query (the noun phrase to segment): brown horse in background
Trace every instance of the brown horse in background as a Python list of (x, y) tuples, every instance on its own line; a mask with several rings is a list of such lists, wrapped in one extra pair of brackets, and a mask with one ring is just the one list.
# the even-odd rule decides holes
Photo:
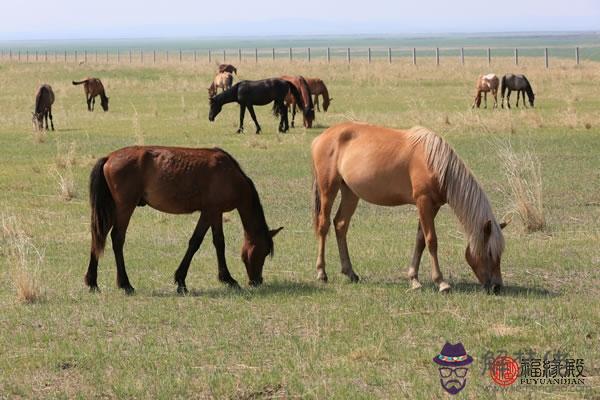
[(100, 79), (91, 77), (88, 77), (87, 79), (80, 81), (72, 81), (72, 85), (77, 85), (84, 84), (84, 91), (86, 96), (86, 100), (88, 108), (88, 111), (93, 111), (95, 103), (95, 97), (99, 95), (101, 99), (101, 106), (105, 112), (109, 110), (109, 98), (106, 96), (104, 87)]
[[(311, 92), (307, 82), (302, 76), (283, 76), (280, 78), (293, 84), (302, 96), (303, 104), (299, 104), (300, 109), (303, 111), (303, 123), (305, 128), (312, 128), (312, 124), (315, 118), (313, 100), (312, 102)], [(296, 100), (290, 91), (286, 96), (285, 100), (287, 108), (292, 108), (292, 119), (291, 126), (294, 127), (294, 121), (296, 113)]]
[(219, 64), (218, 67), (218, 73), (228, 72), (237, 75), (237, 68), (230, 64)]
[(405, 131), (357, 123), (344, 123), (329, 128), (313, 140), (311, 149), (314, 175), (314, 222), (319, 241), (317, 263), (317, 275), (319, 280), (328, 281), (325, 269), (325, 243), (330, 224), (330, 215), (337, 193), (341, 191), (341, 201), (334, 219), (334, 225), (343, 272), (355, 283), (359, 278), (352, 269), (346, 237), (351, 218), (360, 199), (382, 206), (416, 205), (419, 218), (414, 252), (408, 274), (413, 288), (419, 288), (418, 271), (422, 253), (426, 244), (429, 250), (432, 268), (432, 279), (442, 292), (450, 290), (450, 286), (443, 278), (439, 266), (437, 254), (437, 238), (433, 219), (442, 205), (448, 203), (465, 229), (468, 240), (465, 257), (481, 284), (495, 292), (503, 285), (500, 264), (504, 243), (501, 229), (506, 225), (497, 223), (486, 195), (472, 174), (448, 143), (436, 134), (424, 128), (415, 128)]
[(484, 93), (485, 106), (483, 107), (487, 108), (487, 93), (491, 92), (494, 98), (494, 104), (493, 108), (497, 108), (498, 104), (497, 99), (497, 95), (499, 87), (499, 78), (495, 74), (491, 73), (486, 75), (480, 75), (476, 83), (476, 93), (472, 107), (474, 109), (476, 105), (479, 109), (481, 102), (481, 94)]
[(215, 77), (213, 81), (208, 89), (209, 98), (214, 97), (217, 93), (219, 87), (224, 91), (229, 89), (232, 87), (233, 79), (233, 75), (229, 72), (219, 72)]
[(334, 99), (329, 97), (329, 93), (327, 87), (321, 79), (317, 78), (307, 78), (306, 80), (309, 86), (310, 90), (314, 97), (314, 101), (313, 102), (316, 108), (319, 113), (321, 111), (319, 107), (319, 100), (318, 96), (321, 95), (323, 96), (323, 109), (326, 113), (330, 104), (330, 102)]
[(32, 121), (36, 129), (41, 131), (43, 128), (43, 121), (45, 117), (46, 129), (48, 131), (48, 118), (49, 116), (52, 131), (54, 131), (53, 118), (51, 109), (55, 100), (55, 96), (51, 86), (47, 84), (43, 84), (37, 89), (34, 112), (32, 114)]
[(187, 214), (200, 211), (201, 215), (191, 238), (185, 255), (174, 275), (179, 294), (187, 292), (185, 281), (191, 260), (199, 248), (208, 229), (211, 228), (218, 261), (218, 280), (238, 288), (238, 283), (232, 278), (226, 264), (222, 214), (237, 208), (245, 232), (242, 256), (251, 285), (259, 285), (263, 282), (262, 273), (265, 258), (273, 252), (273, 238), (282, 228), (269, 231), (258, 193), (252, 181), (243, 171), (236, 160), (222, 149), (200, 149), (152, 146), (134, 146), (118, 150), (98, 160), (90, 175), (91, 231), (92, 235), (91, 254), (85, 281), (92, 291), (97, 290), (97, 273), (98, 259), (104, 250), (106, 238), (110, 230), (117, 268), (117, 285), (129, 294), (134, 292), (126, 273), (123, 251), (126, 232), (131, 217), (136, 207), (146, 205), (163, 212), (174, 214)]

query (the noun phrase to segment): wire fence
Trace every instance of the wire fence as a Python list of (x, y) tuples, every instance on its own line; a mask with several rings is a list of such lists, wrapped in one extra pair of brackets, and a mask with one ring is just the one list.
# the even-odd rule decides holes
[(563, 47), (520, 47), (516, 48), (502, 47), (420, 48), (364, 47), (360, 48), (340, 47), (270, 48), (238, 48), (193, 50), (103, 49), (71, 49), (67, 50), (27, 49), (0, 49), (0, 61), (5, 62), (30, 63), (63, 63), (136, 64), (179, 63), (256, 63), (268, 61), (275, 61), (329, 63), (380, 62), (407, 62), (415, 65), (434, 62), (437, 66), (450, 59), (463, 65), (473, 58), (485, 58), (490, 65), (497, 58), (512, 58), (517, 66), (521, 58), (528, 57), (540, 58), (547, 69), (550, 67), (551, 59), (572, 59), (574, 64), (578, 65), (584, 60), (600, 59), (600, 46)]

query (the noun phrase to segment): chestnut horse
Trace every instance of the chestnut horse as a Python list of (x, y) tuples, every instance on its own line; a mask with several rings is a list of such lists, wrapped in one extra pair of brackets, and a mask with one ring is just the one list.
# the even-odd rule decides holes
[(501, 229), (506, 225), (497, 223), (486, 195), (472, 174), (448, 143), (436, 134), (424, 128), (418, 127), (405, 131), (357, 123), (344, 123), (329, 128), (313, 140), (311, 149), (314, 175), (314, 222), (319, 241), (317, 263), (317, 278), (327, 282), (325, 267), (325, 243), (330, 224), (330, 215), (337, 192), (341, 192), (341, 201), (334, 220), (334, 224), (343, 273), (355, 283), (359, 279), (353, 270), (349, 255), (346, 237), (350, 221), (360, 199), (382, 206), (417, 205), (419, 219), (414, 252), (408, 274), (413, 288), (419, 288), (418, 273), (421, 256), (426, 244), (429, 250), (432, 268), (432, 278), (442, 292), (448, 291), (450, 286), (443, 278), (438, 262), (434, 219), (441, 205), (448, 203), (465, 229), (468, 239), (465, 257), (481, 284), (495, 292), (503, 286), (500, 264), (504, 241)]
[(54, 93), (50, 85), (44, 84), (37, 89), (34, 112), (32, 114), (32, 121), (37, 130), (43, 130), (43, 121), (45, 117), (46, 129), (48, 131), (48, 116), (50, 119), (51, 128), (54, 132), (53, 118), (51, 109), (55, 99)]
[(88, 108), (88, 111), (93, 111), (95, 103), (95, 97), (99, 95), (101, 99), (101, 106), (105, 112), (109, 110), (109, 98), (106, 96), (104, 87), (100, 79), (91, 77), (81, 81), (72, 81), (72, 85), (77, 85), (84, 84), (84, 91), (86, 96), (86, 100)]
[[(315, 117), (314, 108), (310, 89), (305, 79), (301, 76), (282, 76), (281, 79), (285, 80), (294, 85), (302, 97), (303, 104), (298, 104), (303, 112), (303, 123), (305, 128), (311, 128)], [(288, 108), (292, 107), (292, 117), (291, 126), (294, 127), (294, 121), (296, 113), (296, 107), (297, 103), (291, 92), (286, 95), (285, 101)]]
[(476, 93), (472, 107), (473, 108), (479, 108), (481, 103), (481, 94), (484, 93), (484, 98), (485, 104), (484, 108), (487, 108), (487, 93), (490, 91), (494, 98), (494, 104), (493, 108), (497, 108), (498, 104), (497, 100), (497, 96), (499, 85), (499, 78), (495, 74), (491, 73), (486, 75), (480, 75), (476, 83)]
[(322, 80), (318, 78), (305, 78), (309, 86), (310, 91), (314, 98), (313, 102), (316, 108), (316, 110), (320, 112), (319, 101), (318, 96), (321, 95), (323, 96), (323, 109), (326, 113), (330, 104), (330, 102), (334, 99), (329, 97), (328, 89)]
[(229, 89), (232, 87), (233, 79), (233, 75), (229, 72), (219, 72), (215, 77), (213, 81), (208, 89), (209, 98), (214, 97), (217, 93), (218, 88), (220, 88), (224, 91)]
[(91, 230), (92, 238), (90, 259), (85, 281), (92, 291), (97, 290), (97, 273), (98, 259), (104, 250), (106, 238), (110, 230), (117, 269), (117, 285), (129, 294), (134, 292), (126, 273), (123, 249), (128, 224), (136, 207), (146, 205), (163, 212), (174, 214), (188, 214), (199, 210), (201, 215), (191, 238), (186, 252), (174, 276), (178, 294), (187, 292), (185, 281), (190, 262), (199, 248), (208, 229), (211, 228), (218, 261), (218, 280), (238, 288), (237, 282), (232, 278), (226, 265), (222, 218), (224, 212), (237, 209), (245, 232), (242, 256), (251, 285), (259, 285), (263, 282), (262, 271), (266, 256), (273, 253), (273, 238), (282, 228), (269, 231), (258, 193), (252, 181), (243, 171), (236, 160), (224, 150), (150, 146), (134, 146), (120, 149), (97, 161), (90, 175)]

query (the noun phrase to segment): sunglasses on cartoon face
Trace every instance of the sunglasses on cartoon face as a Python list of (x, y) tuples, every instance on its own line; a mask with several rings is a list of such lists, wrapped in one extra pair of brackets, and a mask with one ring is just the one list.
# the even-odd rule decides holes
[(440, 376), (444, 378), (448, 378), (449, 377), (453, 374), (460, 378), (462, 378), (466, 376), (468, 371), (468, 368), (457, 368), (441, 367), (440, 369), (439, 367)]

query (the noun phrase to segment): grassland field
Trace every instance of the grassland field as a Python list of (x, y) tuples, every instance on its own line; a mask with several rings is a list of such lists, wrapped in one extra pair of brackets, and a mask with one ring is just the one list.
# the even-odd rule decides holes
[[(475, 360), (470, 369), (467, 386), (457, 398), (600, 398), (600, 96), (600, 63), (588, 61), (576, 67), (571, 60), (557, 61), (546, 71), (538, 60), (524, 57), (516, 68), (510, 58), (496, 60), (490, 68), (484, 59), (472, 59), (463, 67), (456, 60), (435, 68), (433, 60), (418, 66), (401, 63), (244, 63), (238, 66), (239, 79), (257, 79), (285, 74), (317, 75), (326, 82), (334, 99), (328, 113), (318, 113), (314, 129), (297, 128), (280, 135), (269, 106), (256, 109), (264, 133), (257, 136), (247, 114), (245, 135), (236, 135), (239, 106), (227, 105), (213, 124), (208, 121), (207, 87), (214, 73), (214, 65), (185, 63), (148, 66), (0, 63), (0, 336), (0, 398), (310, 398), (314, 399), (399, 398), (445, 398), (433, 359), (446, 341), (462, 343)], [(339, 261), (333, 231), (327, 245), (329, 284), (318, 284), (315, 279), (316, 241), (312, 230), (310, 142), (327, 127), (350, 119), (400, 128), (423, 125), (443, 135), (472, 170), (490, 198), (497, 219), (513, 218), (504, 232), (507, 245), (501, 265), (506, 289), (496, 297), (483, 292), (463, 257), (466, 240), (452, 211), (444, 206), (436, 220), (441, 268), (454, 290), (448, 295), (440, 295), (431, 281), (429, 260), (424, 256), (421, 268), (422, 290), (411, 292), (405, 275), (413, 249), (417, 218), (414, 207), (386, 208), (360, 203), (348, 235), (350, 252), (361, 283), (351, 284), (339, 271)], [(99, 266), (100, 293), (90, 294), (83, 283), (90, 243), (87, 188), (89, 172), (96, 159), (117, 148), (136, 144), (152, 144), (203, 147), (221, 146), (235, 156), (258, 188), (270, 227), (286, 227), (275, 239), (275, 257), (265, 263), (265, 285), (250, 289), (239, 254), (243, 234), (237, 213), (226, 214), (226, 254), (232, 274), (244, 288), (234, 292), (217, 281), (216, 257), (209, 234), (193, 260), (187, 282), (192, 294), (178, 297), (171, 277), (184, 253), (198, 215), (170, 216), (146, 207), (135, 210), (125, 245), (125, 261), (136, 295), (128, 297), (116, 288), (114, 260), (110, 242)], [(561, 350), (585, 361), (585, 386), (514, 386), (502, 390), (483, 371), (486, 351), (515, 353), (526, 348), (540, 354)], [(516, 153), (531, 152), (540, 160), (546, 229), (528, 234), (515, 214), (498, 149), (509, 142)], [(535, 109), (491, 110), (470, 110), (476, 77), (484, 73), (526, 73), (537, 95)], [(56, 131), (37, 135), (30, 124), (35, 91), (41, 83), (51, 84), (57, 96), (53, 111)], [(82, 88), (70, 82), (88, 76), (101, 77), (110, 97), (110, 112), (87, 112)], [(41, 298), (32, 304), (19, 301), (15, 287), (23, 273), (40, 284)]]

